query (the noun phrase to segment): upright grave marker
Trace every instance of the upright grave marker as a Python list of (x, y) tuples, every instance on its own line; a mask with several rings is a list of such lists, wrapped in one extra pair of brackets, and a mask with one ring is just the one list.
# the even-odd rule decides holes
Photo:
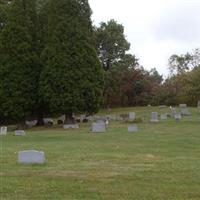
[(15, 136), (25, 136), (26, 134), (24, 130), (16, 130), (15, 132)]
[(1, 127), (0, 134), (1, 135), (7, 135), (7, 127)]
[(92, 123), (92, 127), (91, 128), (93, 133), (102, 133), (106, 132), (106, 124), (102, 122), (100, 123)]
[(44, 164), (45, 162), (45, 155), (43, 151), (28, 150), (26, 151), (22, 151), (18, 152), (18, 163), (21, 164)]
[(137, 132), (138, 130), (137, 126), (135, 125), (131, 125), (129, 126), (128, 127), (128, 132), (132, 133), (133, 132)]
[(151, 122), (159, 122), (158, 117), (158, 113), (156, 112), (152, 112), (151, 115)]

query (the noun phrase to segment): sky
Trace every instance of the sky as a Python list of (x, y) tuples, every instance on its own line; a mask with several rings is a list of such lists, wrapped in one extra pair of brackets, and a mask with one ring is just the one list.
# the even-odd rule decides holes
[(101, 21), (106, 22), (114, 18), (116, 21), (124, 26), (126, 39), (131, 43), (131, 47), (130, 52), (138, 57), (141, 65), (146, 69), (156, 68), (161, 75), (162, 73), (165, 77), (169, 74), (168, 65), (168, 60), (171, 55), (176, 54), (180, 55), (191, 51), (196, 48), (200, 48), (200, 0), (89, 0), (90, 5), (93, 12), (92, 17), (93, 22), (97, 27)]

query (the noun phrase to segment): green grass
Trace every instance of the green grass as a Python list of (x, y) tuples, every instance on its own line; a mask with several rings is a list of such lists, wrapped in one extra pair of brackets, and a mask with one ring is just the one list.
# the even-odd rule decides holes
[[(115, 109), (109, 112), (114, 114), (119, 113), (126, 113), (130, 111), (135, 111), (138, 116), (145, 116), (145, 122), (138, 124), (139, 132), (131, 134), (127, 132), (127, 124), (120, 122), (113, 122), (109, 125), (108, 130), (105, 134), (93, 134), (89, 132), (89, 124), (82, 124), (80, 130), (72, 130), (66, 131), (61, 128), (35, 128), (30, 130), (26, 130), (27, 135), (23, 137), (17, 137), (10, 133), (4, 137), (0, 137), (1, 142), (0, 191), (0, 199), (3, 200), (200, 200), (200, 123), (198, 110), (194, 108), (191, 109), (193, 114), (192, 118), (185, 118), (179, 123), (169, 120), (155, 124), (149, 123), (148, 117), (151, 111), (156, 110), (160, 112), (169, 112), (169, 109), (149, 108), (126, 108), (124, 109)], [(42, 150), (46, 155), (47, 163), (41, 166), (35, 165), (30, 165), (26, 166), (17, 164), (17, 152), (23, 150), (29, 149)], [(108, 112), (104, 110), (99, 113), (104, 114)]]

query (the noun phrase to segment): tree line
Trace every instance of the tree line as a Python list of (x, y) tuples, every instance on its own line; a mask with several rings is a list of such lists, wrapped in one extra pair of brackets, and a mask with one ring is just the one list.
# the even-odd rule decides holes
[(5, 122), (20, 121), (35, 118), (41, 119), (45, 116), (57, 114), (66, 114), (69, 121), (72, 117), (73, 113), (80, 113), (93, 114), (97, 112), (100, 107), (137, 106), (165, 104), (176, 104), (183, 101), (193, 104), (199, 98), (198, 93), (199, 89), (196, 85), (198, 77), (199, 57), (198, 50), (193, 54), (179, 55), (173, 55), (169, 60), (171, 75), (168, 79), (164, 80), (155, 68), (149, 71), (144, 69), (139, 63), (139, 59), (136, 56), (129, 53), (130, 45), (125, 36), (123, 26), (114, 20), (103, 22), (97, 27), (92, 24), (91, 17), (92, 12), (88, 0), (11, 0), (1, 0), (0, 5), (0, 121)]

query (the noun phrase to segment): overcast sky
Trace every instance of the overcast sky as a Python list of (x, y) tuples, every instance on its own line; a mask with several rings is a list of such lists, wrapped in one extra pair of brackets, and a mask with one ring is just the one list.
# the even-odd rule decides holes
[(140, 64), (144, 66), (144, 68), (149, 69), (156, 67), (158, 71), (166, 76), (168, 73), (168, 58), (173, 54), (182, 54), (192, 50), (200, 46), (200, 0), (89, 0), (93, 12), (92, 19), (95, 25), (98, 25), (102, 21), (106, 22), (111, 19), (115, 19), (119, 23), (123, 24), (125, 28), (125, 34), (128, 40), (131, 44), (131, 53), (136, 55), (140, 60)]

